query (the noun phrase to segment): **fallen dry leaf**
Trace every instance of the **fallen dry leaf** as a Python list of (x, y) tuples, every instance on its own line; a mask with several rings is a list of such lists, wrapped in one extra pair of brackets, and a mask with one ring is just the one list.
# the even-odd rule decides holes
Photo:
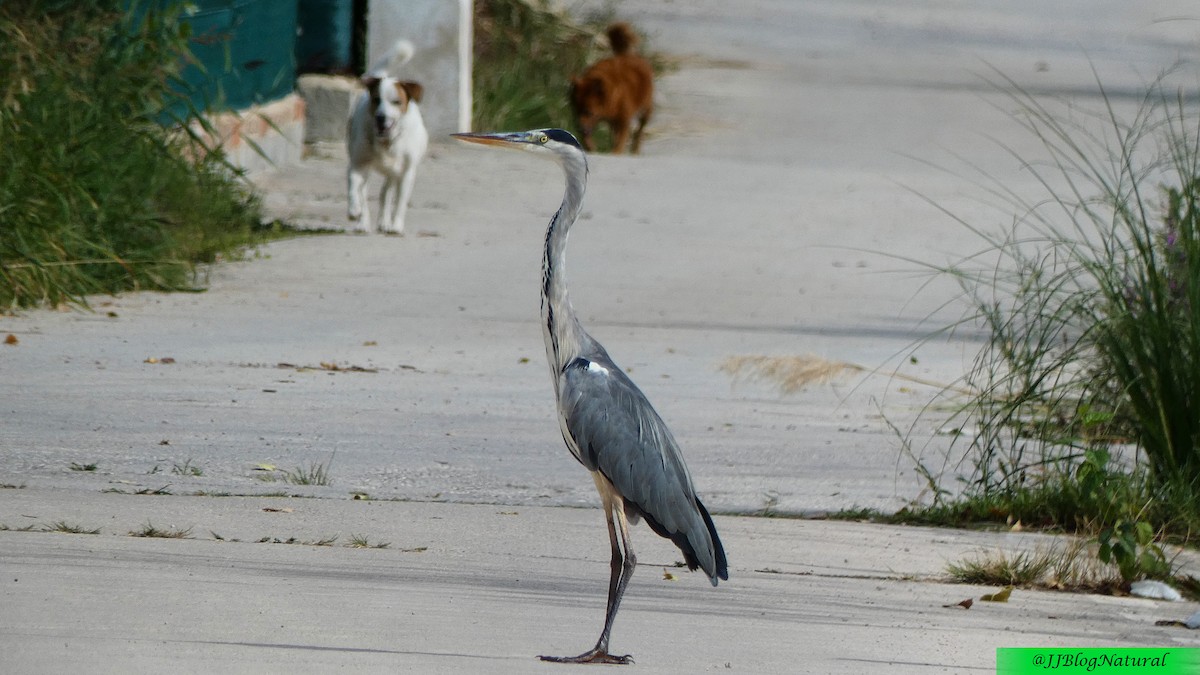
[(264, 507), (262, 510), (265, 512), (291, 513), (295, 510), (290, 507), (284, 507), (280, 508), (274, 507)]
[(10, 345), (15, 345), (19, 344), (18, 338), (13, 334), (8, 334), (5, 339), (3, 343)]
[(322, 370), (330, 372), (378, 373), (378, 368), (371, 368), (355, 365), (340, 366), (333, 362), (321, 361), (318, 366), (306, 366), (283, 362), (276, 364), (276, 367), (282, 369), (291, 369), (301, 372), (313, 370)]
[(972, 598), (968, 598), (958, 603), (956, 603), (943, 605), (943, 607), (948, 608), (961, 607), (965, 609), (970, 609), (974, 602)]
[(1007, 602), (1013, 589), (1013, 586), (1008, 586), (1003, 589), (993, 594), (986, 594), (980, 597), (981, 601), (994, 602)]
[(663, 579), (669, 581), (674, 581), (678, 579), (678, 577), (669, 571), (664, 569), (663, 574)]

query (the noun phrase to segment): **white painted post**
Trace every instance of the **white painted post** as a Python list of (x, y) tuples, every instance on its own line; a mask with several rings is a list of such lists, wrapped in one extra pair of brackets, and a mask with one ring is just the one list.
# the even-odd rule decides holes
[(470, 131), (472, 107), (471, 81), (473, 31), (472, 0), (370, 0), (368, 4), (366, 62), (370, 63), (391, 47), (396, 39), (409, 39), (417, 50), (412, 60), (400, 69), (398, 77), (420, 82), (424, 88), (424, 97), (420, 104), (423, 118), (433, 141), (440, 141), (448, 133)]

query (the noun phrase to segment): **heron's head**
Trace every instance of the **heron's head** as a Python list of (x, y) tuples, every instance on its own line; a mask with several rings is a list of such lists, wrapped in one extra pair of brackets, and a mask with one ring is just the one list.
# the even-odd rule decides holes
[(480, 144), (524, 150), (553, 158), (564, 159), (571, 156), (582, 156), (584, 152), (576, 138), (565, 130), (552, 128), (518, 132), (462, 133), (451, 134), (456, 138), (463, 141)]

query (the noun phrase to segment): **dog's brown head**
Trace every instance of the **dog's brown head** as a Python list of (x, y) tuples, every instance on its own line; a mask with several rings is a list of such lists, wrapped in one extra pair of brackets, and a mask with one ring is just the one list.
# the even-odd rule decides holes
[(582, 132), (586, 135), (590, 135), (597, 123), (605, 116), (607, 107), (607, 93), (604, 79), (586, 74), (579, 76), (574, 76), (571, 81), (569, 96), (571, 106)]
[(367, 88), (377, 136), (382, 139), (389, 138), (392, 130), (399, 118), (407, 113), (410, 102), (420, 102), (423, 95), (423, 85), (412, 81), (400, 81), (387, 77), (365, 76), (362, 80), (363, 85)]

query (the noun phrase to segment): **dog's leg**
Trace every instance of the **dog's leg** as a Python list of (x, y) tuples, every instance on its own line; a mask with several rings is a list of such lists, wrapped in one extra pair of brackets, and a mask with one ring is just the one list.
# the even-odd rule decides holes
[(350, 166), (347, 172), (348, 218), (356, 223), (355, 230), (361, 232), (369, 232), (369, 214), (367, 206), (366, 183), (366, 172), (355, 166)]
[(398, 188), (394, 197), (394, 212), (392, 229), (385, 231), (389, 234), (403, 235), (406, 215), (416, 177), (416, 162), (410, 158), (406, 162), (401, 176), (398, 182)]
[(593, 136), (595, 126), (594, 123), (590, 124), (586, 124), (580, 123), (580, 132), (581, 136), (580, 140), (584, 148), (587, 152), (592, 153), (595, 151)]
[(629, 128), (630, 120), (622, 117), (613, 120), (610, 124), (613, 136), (612, 154), (622, 154), (629, 135)]
[(652, 115), (653, 109), (648, 106), (638, 118), (638, 125), (633, 134), (631, 150), (631, 154), (638, 154), (640, 150), (640, 145), (643, 132), (646, 125)]
[(395, 198), (397, 193), (398, 179), (390, 173), (385, 175), (384, 181), (380, 193), (380, 214), (376, 228), (378, 232), (391, 233), (394, 227), (393, 223), (395, 216)]

